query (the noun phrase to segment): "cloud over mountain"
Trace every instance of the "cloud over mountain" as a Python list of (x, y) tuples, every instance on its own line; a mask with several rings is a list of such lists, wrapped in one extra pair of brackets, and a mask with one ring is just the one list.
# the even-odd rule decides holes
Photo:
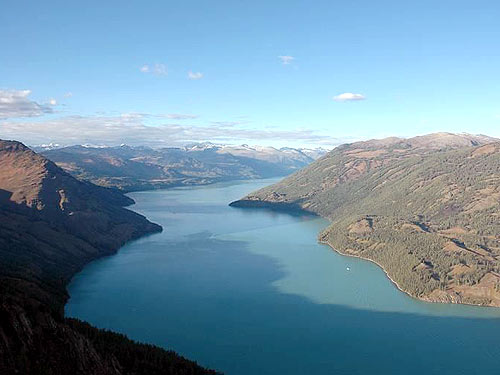
[[(335, 138), (317, 133), (313, 130), (305, 129), (284, 130), (278, 129), (259, 129), (248, 125), (231, 122), (215, 122), (205, 125), (166, 123), (150, 124), (152, 117), (154, 122), (162, 120), (146, 114), (124, 114), (117, 116), (69, 116), (34, 122), (5, 121), (0, 128), (0, 138), (19, 139), (30, 144), (44, 144), (52, 142), (62, 144), (82, 144), (86, 143), (116, 145), (122, 144), (159, 146), (180, 145), (191, 142), (209, 141), (227, 143), (238, 143), (255, 140), (259, 142), (274, 141), (318, 145), (337, 145), (343, 142)], [(173, 120), (187, 119), (186, 115), (170, 115)]]

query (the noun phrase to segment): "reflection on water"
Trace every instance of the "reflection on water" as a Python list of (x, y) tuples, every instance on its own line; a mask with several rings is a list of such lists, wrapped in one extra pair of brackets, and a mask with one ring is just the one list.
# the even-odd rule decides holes
[(266, 211), (229, 208), (227, 203), (273, 181), (256, 181), (130, 194), (138, 202), (133, 208), (164, 227), (164, 232), (127, 244), (118, 255), (95, 261), (76, 276), (69, 288), (71, 297), (66, 310), (68, 315), (85, 319), (98, 326), (120, 331), (135, 339), (161, 345), (229, 374), (423, 374), (495, 374), (499, 357), (500, 309), (426, 303), (412, 299), (396, 289), (377, 266), (368, 262), (339, 255), (326, 246), (317, 243), (317, 234), (328, 224), (324, 219), (293, 216)]

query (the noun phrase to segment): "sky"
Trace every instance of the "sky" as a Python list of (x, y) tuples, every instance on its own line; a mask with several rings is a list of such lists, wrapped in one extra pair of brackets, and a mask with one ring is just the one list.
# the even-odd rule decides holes
[(350, 141), (391, 136), (411, 136), (442, 131), (500, 136), (500, 1), (365, 1), (268, 1), (200, 1), (22, 1), (2, 0), (0, 17), (0, 139), (16, 139), (31, 145), (54, 143), (67, 145), (80, 143), (164, 146), (206, 141), (220, 143), (304, 147), (330, 147)]

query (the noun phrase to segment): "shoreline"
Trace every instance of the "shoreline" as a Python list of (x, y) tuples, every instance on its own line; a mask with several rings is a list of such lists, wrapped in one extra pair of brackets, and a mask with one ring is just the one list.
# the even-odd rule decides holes
[(383, 265), (372, 259), (353, 254), (344, 253), (341, 251), (333, 247), (328, 241), (318, 240), (319, 243), (327, 246), (340, 255), (359, 259), (370, 262), (376, 265), (383, 271), (385, 275), (397, 289), (401, 292), (414, 299), (424, 302), (436, 304), (447, 304), (462, 305), (479, 307), (494, 308), (499, 308), (498, 306), (490, 305), (486, 305), (463, 302), (459, 302), (451, 301), (444, 302), (435, 300), (422, 298), (418, 296), (415, 296), (406, 291), (393, 279), (391, 277), (383, 266)]
[[(331, 222), (328, 218), (316, 213), (301, 208), (298, 204), (281, 202), (274, 202), (258, 200), (243, 199), (238, 200), (230, 203), (229, 206), (247, 209), (267, 209), (295, 215), (311, 215), (323, 218)], [(463, 305), (481, 307), (500, 308), (499, 306), (492, 305), (478, 304), (466, 302), (459, 302), (451, 298), (451, 301), (446, 301), (434, 300), (426, 296), (416, 296), (403, 289), (400, 284), (392, 278), (382, 264), (372, 259), (360, 256), (360, 255), (345, 253), (337, 249), (327, 241), (318, 239), (319, 243), (329, 246), (332, 250), (341, 255), (360, 259), (366, 261), (368, 261), (376, 265), (383, 271), (385, 275), (399, 291), (416, 300), (429, 303), (442, 304), (448, 304)]]
[(410, 294), (410, 293), (406, 291), (393, 279), (391, 277), (382, 265), (376, 261), (368, 258), (353, 254), (348, 254), (341, 251), (333, 247), (334, 246), (327, 241), (318, 240), (319, 243), (322, 244), (329, 246), (331, 249), (340, 255), (359, 259), (366, 261), (368, 261), (376, 265), (383, 271), (386, 276), (393, 284), (397, 289), (412, 298), (427, 302), (431, 302)]
[(66, 306), (71, 298), (68, 288), (75, 276), (82, 272), (84, 268), (93, 263), (100, 260), (117, 255), (122, 248), (128, 244), (153, 235), (163, 232), (164, 229), (162, 225), (156, 223), (151, 221), (144, 215), (137, 211), (131, 208), (136, 205), (136, 201), (127, 195), (129, 193), (123, 193), (123, 195), (131, 200), (131, 203), (121, 207), (143, 217), (146, 221), (150, 223), (148, 230), (143, 230), (133, 235), (122, 243), (116, 246), (109, 248), (107, 252), (99, 254), (86, 260), (83, 264), (80, 264), (74, 272), (65, 280), (63, 285), (65, 297), (62, 306), (62, 314), (63, 318), (68, 318), (66, 315)]

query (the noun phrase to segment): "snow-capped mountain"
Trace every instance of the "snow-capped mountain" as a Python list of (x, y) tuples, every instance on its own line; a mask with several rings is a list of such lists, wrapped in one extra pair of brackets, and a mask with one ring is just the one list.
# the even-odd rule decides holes
[(232, 145), (222, 145), (207, 142), (187, 145), (183, 147), (174, 147), (155, 149), (149, 147), (121, 145), (120, 146), (84, 145), (57, 148), (53, 147), (42, 150), (44, 155), (78, 178), (88, 180), (100, 185), (117, 188), (129, 191), (134, 190), (160, 188), (171, 186), (205, 184), (213, 182), (239, 179), (262, 178), (287, 175), (309, 164), (324, 152), (291, 148), (277, 148), (266, 146)]

